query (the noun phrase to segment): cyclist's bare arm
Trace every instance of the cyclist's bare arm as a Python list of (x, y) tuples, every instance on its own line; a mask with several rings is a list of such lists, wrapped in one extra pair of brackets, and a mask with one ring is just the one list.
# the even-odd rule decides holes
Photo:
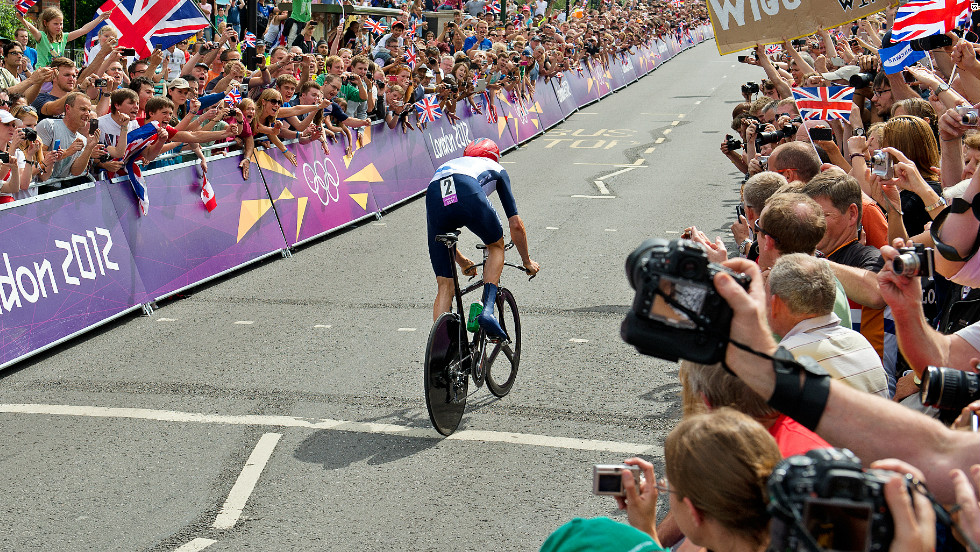
[(510, 230), (511, 239), (520, 254), (524, 266), (527, 271), (528, 275), (533, 276), (540, 270), (540, 266), (530, 258), (528, 246), (526, 229), (522, 220), (518, 214), (508, 218)]
[(458, 248), (456, 250), (456, 262), (460, 267), (463, 274), (467, 276), (476, 276), (476, 268), (473, 262), (462, 254)]

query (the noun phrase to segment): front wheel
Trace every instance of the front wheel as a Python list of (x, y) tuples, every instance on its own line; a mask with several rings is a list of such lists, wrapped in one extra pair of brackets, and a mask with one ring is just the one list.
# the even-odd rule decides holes
[(447, 436), (452, 434), (457, 428), (464, 412), (468, 387), (468, 379), (466, 371), (462, 369), (460, 351), (460, 319), (455, 313), (443, 313), (433, 325), (428, 340), (424, 364), (424, 382), (426, 403), (431, 423), (440, 434)]
[(509, 290), (505, 288), (499, 288), (496, 301), (497, 318), (502, 327), (510, 338), (508, 342), (488, 342), (486, 347), (485, 366), (487, 388), (494, 396), (503, 397), (509, 393), (516, 379), (520, 359), (521, 345), (521, 329), (519, 313), (515, 299)]

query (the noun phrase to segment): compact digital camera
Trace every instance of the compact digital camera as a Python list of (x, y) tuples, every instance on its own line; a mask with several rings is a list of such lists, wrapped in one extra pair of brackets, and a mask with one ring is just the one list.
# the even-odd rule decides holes
[(623, 464), (609, 465), (604, 465), (600, 464), (593, 467), (593, 493), (597, 495), (610, 496), (626, 496), (626, 492), (622, 485), (622, 479), (621, 475), (624, 470), (632, 471), (634, 479), (638, 484), (641, 479), (641, 469), (637, 466), (631, 466)]
[(934, 277), (934, 249), (926, 247), (923, 243), (914, 243), (912, 247), (901, 248), (898, 250), (900, 254), (892, 261), (892, 266), (895, 273), (908, 277), (922, 276), (931, 279)]
[(980, 126), (980, 113), (977, 108), (969, 106), (958, 106), (956, 110), (961, 119), (960, 122), (965, 126), (969, 126), (973, 127)]
[(654, 238), (646, 241), (630, 254), (625, 262), (627, 279), (636, 292), (632, 306), (621, 326), (621, 336), (625, 342), (634, 346), (639, 353), (673, 361), (681, 358), (704, 364), (717, 363), (723, 358), (727, 344), (733, 311), (714, 288), (713, 277), (720, 272), (728, 273), (747, 289), (750, 281), (746, 275), (736, 273), (721, 265), (709, 262), (707, 255), (696, 243), (685, 239), (669, 240)]
[(876, 175), (883, 179), (891, 179), (894, 177), (893, 162), (891, 156), (887, 153), (881, 150), (875, 150), (872, 155), (871, 159), (872, 167), (872, 174)]
[(859, 459), (850, 450), (827, 448), (812, 450), (803, 455), (786, 458), (777, 464), (767, 483), (769, 498), (768, 510), (772, 515), (770, 550), (774, 552), (794, 552), (818, 549), (846, 552), (883, 552), (888, 550), (894, 534), (894, 523), (884, 498), (884, 485), (896, 475), (892, 472), (871, 469), (863, 470)]

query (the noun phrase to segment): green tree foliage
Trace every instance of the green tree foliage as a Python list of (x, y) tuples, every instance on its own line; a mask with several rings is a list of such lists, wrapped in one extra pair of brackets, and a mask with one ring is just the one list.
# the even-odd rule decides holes
[(13, 39), (14, 32), (19, 25), (19, 22), (15, 15), (15, 9), (11, 3), (7, 2), (0, 2), (0, 36)]

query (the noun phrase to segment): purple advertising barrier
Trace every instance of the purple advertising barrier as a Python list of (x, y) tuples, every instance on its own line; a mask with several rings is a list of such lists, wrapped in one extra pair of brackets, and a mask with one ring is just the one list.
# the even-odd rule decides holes
[(533, 102), (527, 98), (520, 98), (502, 91), (497, 93), (498, 110), (503, 113), (507, 113), (507, 126), (512, 134), (516, 144), (521, 144), (535, 137), (543, 132), (541, 124), (533, 110)]
[(630, 54), (631, 63), (637, 78), (641, 78), (650, 72), (652, 68), (650, 49), (645, 46), (640, 46), (635, 49), (635, 51)]
[(557, 99), (555, 91), (551, 83), (554, 79), (539, 79), (536, 84), (532, 110), (536, 114), (541, 126), (541, 130), (547, 130), (563, 121), (565, 117)]
[(0, 209), (0, 309), (0, 368), (27, 356), (44, 350), (73, 336), (139, 307), (146, 299), (143, 285), (107, 189), (114, 186), (101, 183), (76, 188), (60, 195)]
[(598, 96), (600, 99), (608, 95), (612, 92), (611, 79), (611, 74), (609, 70), (603, 67), (601, 63), (590, 60), (588, 63), (589, 71), (596, 87)]
[(618, 54), (610, 58), (609, 65), (605, 73), (610, 76), (609, 82), (612, 88), (618, 91), (636, 80), (635, 74), (632, 68), (632, 64), (627, 54)]
[[(493, 102), (497, 115), (496, 122), (489, 122), (488, 111), (484, 97), (480, 95), (473, 98), (481, 113), (474, 112), (468, 102), (460, 101), (457, 105), (457, 114), (461, 120), (453, 126), (443, 119), (438, 120), (440, 132), (432, 138), (428, 138), (427, 146), (430, 152), (434, 166), (438, 167), (447, 160), (460, 154), (468, 142), (477, 138), (489, 138), (494, 140), (502, 152), (508, 151), (516, 146), (512, 132), (508, 129), (507, 118), (508, 112), (502, 109), (497, 101)], [(441, 138), (442, 142), (435, 141), (435, 138)]]
[(555, 96), (563, 118), (566, 118), (573, 114), (578, 108), (572, 89), (572, 81), (577, 79), (573, 75), (573, 71), (566, 71), (561, 78), (553, 78), (550, 83), (554, 91)]
[(430, 123), (423, 132), (417, 130), (403, 133), (401, 129), (389, 129), (382, 124), (372, 127), (378, 131), (374, 142), (375, 150), (358, 160), (356, 152), (351, 169), (367, 162), (376, 162), (383, 180), (371, 180), (370, 185), (379, 208), (384, 209), (400, 203), (426, 189), (437, 166), (431, 155), (430, 146), (446, 140)]
[(581, 63), (578, 68), (564, 72), (565, 80), (569, 85), (577, 108), (580, 109), (584, 106), (599, 100), (598, 90), (596, 83), (587, 67)]
[(249, 180), (245, 181), (238, 166), (240, 155), (211, 159), (208, 164), (208, 180), (213, 190), (217, 205), (209, 214), (202, 201), (200, 168), (196, 163), (144, 174), (150, 206), (147, 216), (140, 216), (136, 198), (130, 185), (125, 181), (106, 185), (129, 243), (141, 277), (150, 300), (161, 298), (235, 268), (282, 250), (286, 245), (273, 205), (261, 179), (261, 173), (253, 164)]
[[(255, 153), (269, 194), (274, 199), (273, 210), (280, 223), (288, 245), (293, 246), (377, 212), (376, 200), (370, 192), (370, 181), (381, 177), (374, 165), (357, 166), (346, 160), (344, 142), (328, 143), (329, 155), (325, 155), (320, 141), (303, 145), (295, 143), (288, 146), (298, 159), (296, 167), (274, 148)], [(371, 132), (361, 129), (360, 138), (363, 144), (370, 144)], [(361, 147), (353, 153), (356, 159), (366, 159)]]

